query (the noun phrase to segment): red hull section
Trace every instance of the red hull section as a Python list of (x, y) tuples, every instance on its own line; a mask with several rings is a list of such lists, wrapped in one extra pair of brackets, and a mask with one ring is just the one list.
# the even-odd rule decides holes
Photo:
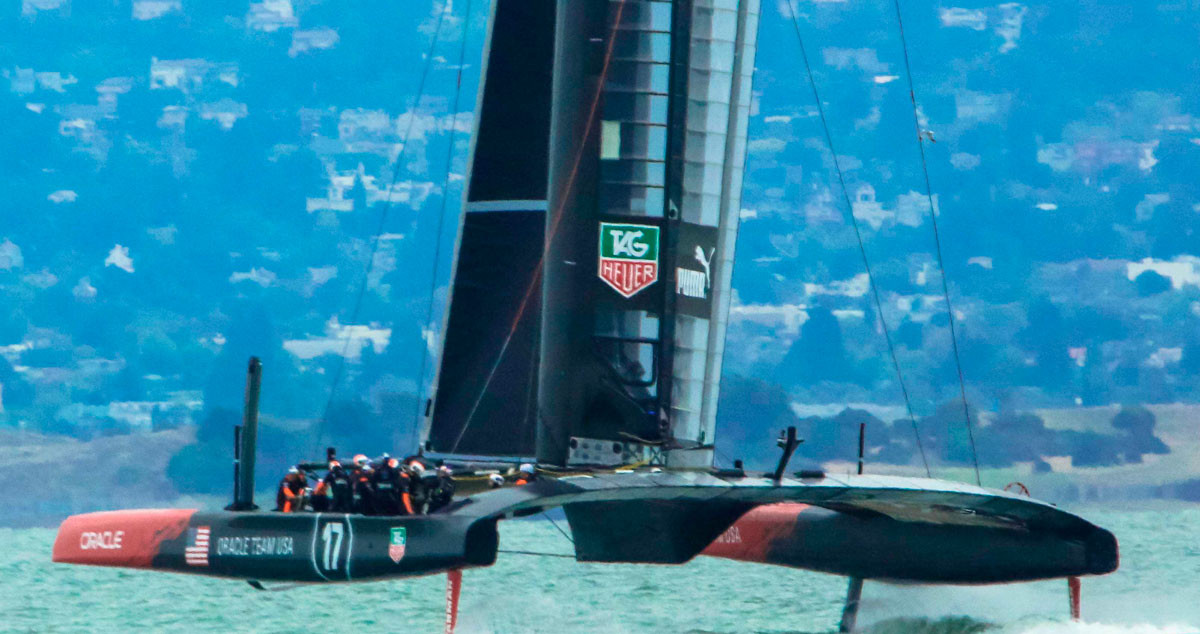
[(196, 509), (165, 509), (161, 510), (130, 510), (92, 513), (73, 516), (62, 522), (53, 549), (53, 562), (137, 568), (150, 568), (163, 543), (177, 538), (185, 531)]
[(800, 515), (812, 507), (805, 504), (791, 504), (784, 503), (756, 507), (745, 514), (701, 553), (702, 555), (769, 564), (768, 556), (771, 545), (779, 540), (788, 538), (794, 531)]

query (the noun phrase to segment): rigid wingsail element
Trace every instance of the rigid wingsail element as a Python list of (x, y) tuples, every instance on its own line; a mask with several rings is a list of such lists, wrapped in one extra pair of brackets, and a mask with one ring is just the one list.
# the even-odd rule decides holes
[(498, 0), (490, 24), (486, 66), (443, 351), (425, 447), (438, 453), (536, 457), (543, 465), (614, 466), (656, 458), (673, 467), (710, 467), (741, 188), (759, 1), (728, 3), (650, 0), (567, 2)]
[(538, 460), (551, 464), (618, 464), (660, 455), (669, 467), (710, 467), (741, 188), (759, 3), (755, 0), (724, 3), (677, 1), (620, 2), (561, 2), (555, 71), (545, 280), (543, 289), (542, 362)]

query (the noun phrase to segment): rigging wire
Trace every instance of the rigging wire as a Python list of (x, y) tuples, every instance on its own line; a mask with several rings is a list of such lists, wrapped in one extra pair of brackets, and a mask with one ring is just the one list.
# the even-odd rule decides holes
[(572, 554), (551, 553), (523, 550), (497, 549), (499, 550), (496, 552), (517, 555), (523, 555), (560, 558), (576, 559), (576, 556)]
[(910, 399), (884, 313), (882, 303), (874, 276), (871, 269), (858, 223), (855, 217), (843, 174), (806, 50), (795, 9), (791, 0), (784, 0), (789, 10), (791, 21), (797, 40), (828, 148), (834, 165), (841, 191), (857, 242), (862, 262), (867, 275), (873, 299), (887, 346), (903, 397), (916, 442), (926, 474), (931, 478), (931, 473)]
[[(410, 116), (405, 132), (401, 139), (401, 145), (396, 157), (393, 172), (377, 228), (373, 236), (371, 249), (353, 307), (348, 325), (353, 325), (358, 319), (378, 250), (380, 241), (393, 201), (393, 193), (403, 165), (402, 158), (408, 148), (416, 119), (416, 111), (420, 104), (429, 74), (435, 58), (434, 53), (439, 41), (445, 17), (451, 5), (447, 2), (439, 12), (431, 42), (420, 77), (416, 93), (409, 112)], [(319, 435), (324, 435), (327, 429), (329, 413), (344, 375), (346, 355), (353, 340), (347, 328), (342, 350), (339, 356), (330, 390), (320, 422)]]
[(542, 514), (554, 527), (561, 534), (569, 541), (574, 545), (575, 542), (572, 536), (561, 528), (549, 514), (545, 511), (543, 511)]
[(618, 28), (622, 21), (625, 7), (629, 0), (620, 0), (614, 15), (613, 27), (606, 49), (595, 92), (586, 121), (584, 136), (581, 140), (570, 171), (557, 209), (552, 217), (552, 222), (546, 236), (542, 252), (528, 286), (499, 352), (481, 388), (449, 453), (453, 454), (457, 449), (471, 423), (476, 412), (494, 377), (515, 334), (521, 319), (535, 290), (539, 287), (549, 249), (557, 233), (569, 195), (573, 189), (583, 157), (583, 152), (594, 127), (595, 118), (604, 92), (604, 86), (613, 56)]
[(431, 327), (433, 316), (438, 267), (440, 259), (443, 232), (455, 146), (455, 135), (457, 127), (467, 40), (472, 12), (472, 0), (467, 0), (459, 53), (455, 92), (451, 111), (452, 115), (442, 191), (442, 196), (439, 210), (426, 316), (422, 326), (422, 361), (416, 384), (417, 395), (410, 446), (417, 446), (422, 411), (426, 402), (422, 397), (427, 366), (430, 355), (425, 336), (426, 329)]
[(953, 355), (956, 367), (965, 424), (967, 430), (977, 485), (982, 486), (978, 458), (965, 386), (965, 382), (956, 330), (955, 317), (948, 286), (935, 207), (932, 197), (931, 183), (918, 111), (908, 49), (899, 0), (893, 0), (903, 52), (906, 75), (913, 117), (925, 187), (925, 192), (930, 211), (931, 224), (934, 237), (936, 257), (941, 275), (942, 290), (947, 312)]

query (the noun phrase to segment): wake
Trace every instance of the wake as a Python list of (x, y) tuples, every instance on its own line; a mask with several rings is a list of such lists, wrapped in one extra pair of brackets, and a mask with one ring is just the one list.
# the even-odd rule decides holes
[(944, 617), (935, 619), (925, 618), (893, 618), (878, 622), (864, 629), (864, 634), (1083, 634), (1200, 634), (1200, 628), (1181, 624), (1165, 625), (1141, 624), (1114, 624), (1050, 621), (1023, 622), (999, 625), (965, 617)]

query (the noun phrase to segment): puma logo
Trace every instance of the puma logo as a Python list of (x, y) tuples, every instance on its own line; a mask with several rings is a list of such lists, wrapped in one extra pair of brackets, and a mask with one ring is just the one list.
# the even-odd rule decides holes
[(715, 247), (713, 248), (711, 253), (706, 258), (703, 248), (697, 245), (694, 252), (694, 257), (701, 265), (704, 269), (705, 281), (706, 288), (711, 288), (711, 271), (710, 267), (711, 261), (715, 254)]
[(696, 246), (693, 253), (695, 259), (703, 269), (703, 273), (699, 271), (677, 267), (676, 272), (676, 292), (684, 296), (699, 299), (708, 299), (707, 291), (712, 288), (711, 275), (711, 261), (715, 255), (715, 247), (706, 255), (705, 251), (701, 246)]

